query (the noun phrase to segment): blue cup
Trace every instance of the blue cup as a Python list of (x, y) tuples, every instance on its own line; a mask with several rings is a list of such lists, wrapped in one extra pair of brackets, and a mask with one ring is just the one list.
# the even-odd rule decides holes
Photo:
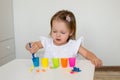
[(39, 67), (39, 57), (36, 57), (32, 58), (32, 59), (34, 66), (35, 67)]

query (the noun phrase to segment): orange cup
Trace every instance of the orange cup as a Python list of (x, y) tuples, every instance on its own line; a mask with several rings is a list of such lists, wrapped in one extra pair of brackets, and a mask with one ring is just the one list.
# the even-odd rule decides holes
[(67, 68), (68, 64), (68, 58), (61, 58), (61, 65), (63, 68)]

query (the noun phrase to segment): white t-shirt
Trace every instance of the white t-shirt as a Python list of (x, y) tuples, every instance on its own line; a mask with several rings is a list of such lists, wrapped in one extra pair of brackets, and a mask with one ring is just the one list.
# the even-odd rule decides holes
[(66, 57), (71, 57), (76, 56), (76, 55), (81, 44), (83, 40), (83, 37), (81, 37), (77, 40), (71, 40), (71, 39), (68, 41), (69, 42), (61, 46), (57, 46), (53, 43), (53, 39), (52, 38), (44, 37), (40, 37), (40, 40), (44, 48), (44, 57), (51, 58), (55, 57), (59, 58)]

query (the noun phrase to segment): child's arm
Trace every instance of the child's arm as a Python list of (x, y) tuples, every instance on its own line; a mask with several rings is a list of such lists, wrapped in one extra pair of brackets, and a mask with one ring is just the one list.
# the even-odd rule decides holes
[(98, 57), (88, 50), (81, 46), (80, 47), (78, 52), (87, 59), (91, 61), (96, 67), (98, 67), (102, 66), (102, 62)]
[(43, 47), (40, 41), (35, 41), (37, 42), (30, 42), (31, 44), (31, 49), (28, 42), (26, 45), (26, 49), (29, 51), (31, 52), (29, 53), (36, 53), (39, 49), (43, 48)]

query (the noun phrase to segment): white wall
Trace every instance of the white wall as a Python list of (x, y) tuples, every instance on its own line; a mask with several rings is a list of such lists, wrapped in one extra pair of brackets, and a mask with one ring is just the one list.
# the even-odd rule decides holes
[(26, 43), (30, 41), (34, 41), (39, 40), (39, 36), (42, 35), (48, 36), (50, 30), (50, 26), (49, 22), (52, 15), (59, 10), (63, 9), (67, 9), (73, 11), (74, 15), (75, 14), (77, 22), (77, 37), (84, 36), (85, 40), (84, 41), (85, 47), (95, 53), (98, 57), (102, 59), (104, 63), (104, 65), (120, 65), (120, 35), (119, 37), (120, 31), (120, 0), (62, 0), (64, 1), (58, 0), (13, 0), (14, 16), (15, 33), (16, 49), (16, 57), (19, 58), (31, 58), (31, 56), (28, 51), (26, 51), (25, 47)]

